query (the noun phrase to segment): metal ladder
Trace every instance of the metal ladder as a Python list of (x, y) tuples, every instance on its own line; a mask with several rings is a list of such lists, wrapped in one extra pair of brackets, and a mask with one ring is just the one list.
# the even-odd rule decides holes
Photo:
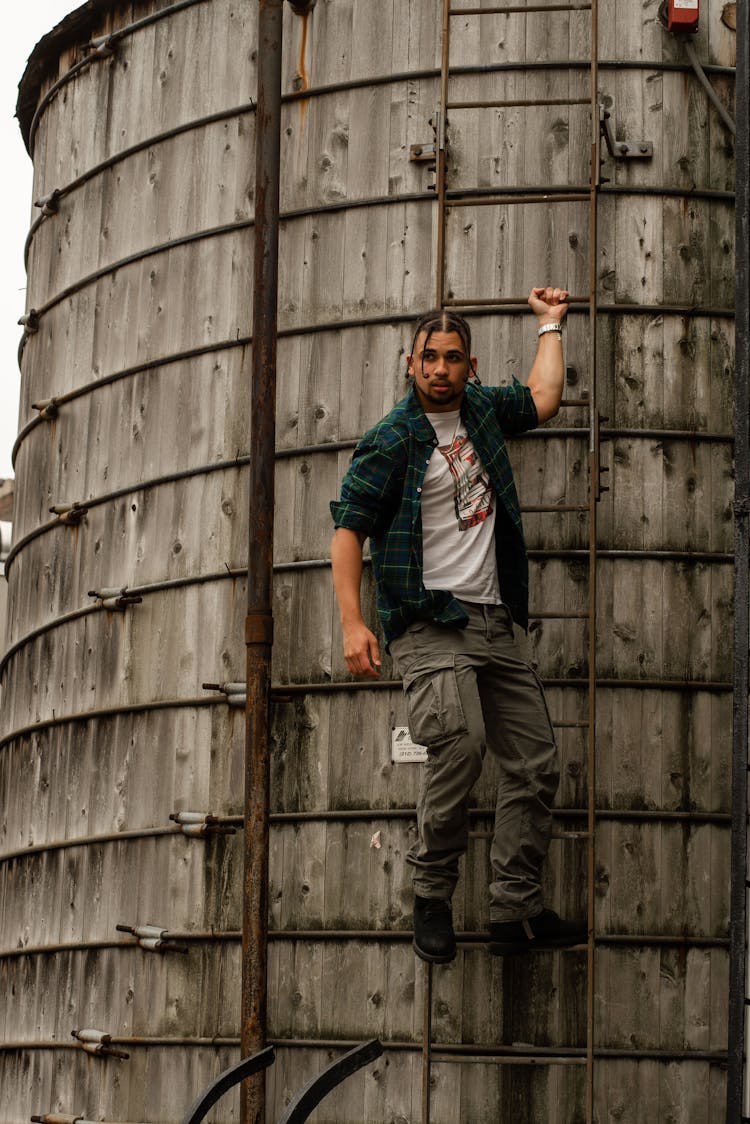
[[(453, 7), (450, 0), (443, 1), (440, 103), (433, 123), (435, 145), (413, 146), (412, 159), (434, 160), (438, 209), (436, 306), (459, 308), (468, 312), (481, 307), (525, 306), (526, 294), (507, 297), (456, 298), (446, 290), (446, 225), (449, 212), (454, 208), (482, 206), (553, 205), (572, 202), (589, 203), (588, 294), (571, 294), (571, 304), (587, 307), (589, 331), (586, 396), (563, 400), (563, 407), (585, 407), (588, 412), (588, 504), (535, 507), (534, 511), (582, 511), (587, 513), (589, 582), (587, 610), (581, 613), (551, 612), (545, 616), (583, 618), (588, 624), (588, 675), (574, 684), (587, 689), (587, 718), (579, 722), (555, 722), (556, 727), (576, 725), (587, 729), (587, 824), (585, 832), (554, 832), (557, 838), (581, 839), (586, 845), (588, 939), (587, 946), (586, 1049), (539, 1050), (514, 1050), (499, 1046), (496, 1053), (442, 1053), (432, 1039), (433, 965), (424, 964), (424, 989), (421, 1124), (430, 1124), (431, 1068), (437, 1051), (441, 1062), (485, 1063), (492, 1062), (586, 1065), (585, 1099), (587, 1124), (594, 1124), (594, 980), (595, 958), (594, 931), (595, 827), (596, 633), (597, 507), (602, 491), (600, 453), (600, 419), (597, 406), (596, 316), (597, 203), (600, 180), (600, 138), (604, 127), (609, 147), (610, 136), (598, 103), (598, 1), (525, 5), (509, 4), (486, 7)], [(451, 101), (450, 41), (452, 19), (470, 16), (479, 20), (494, 15), (543, 20), (550, 12), (590, 12), (590, 90), (587, 98), (523, 100)], [(591, 124), (590, 182), (586, 191), (560, 185), (550, 191), (543, 188), (510, 188), (504, 193), (478, 189), (450, 190), (448, 160), (448, 123), (451, 112), (476, 109), (589, 104)]]

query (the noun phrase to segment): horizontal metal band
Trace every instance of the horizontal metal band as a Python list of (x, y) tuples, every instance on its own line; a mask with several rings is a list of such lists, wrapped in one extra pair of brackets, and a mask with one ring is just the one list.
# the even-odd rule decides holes
[[(95, 165), (62, 187), (57, 187), (50, 193), (57, 202), (119, 163), (188, 132), (255, 112), (255, 103), (244, 103), (230, 109), (216, 112), (171, 128), (126, 148)], [(282, 222), (296, 219), (365, 208), (416, 202), (435, 202), (435, 191), (363, 198), (353, 197), (335, 202), (281, 211), (279, 217)], [(597, 193), (601, 196), (650, 196), (668, 198), (697, 199), (734, 204), (736, 192), (708, 188), (640, 185), (609, 184), (600, 186)], [(502, 186), (502, 194), (509, 197), (522, 196), (545, 196), (571, 193), (589, 199), (591, 189), (589, 184), (577, 185), (546, 185)], [(41, 213), (29, 228), (24, 247), (24, 264), (28, 269), (28, 257), (33, 238), (40, 226), (59, 212)], [(485, 196), (498, 194), (498, 188), (473, 187), (469, 193), (479, 201)], [(456, 188), (446, 191), (446, 202), (464, 198), (467, 193), (465, 189)]]
[[(581, 1065), (585, 1060), (585, 1048), (488, 1046), (440, 1043), (433, 1043), (433, 1060), (437, 1063), (447, 1061), (449, 1056), (473, 1060), (505, 1056), (522, 1065), (524, 1058), (535, 1058), (537, 1064), (554, 1064), (564, 1057), (581, 1059)], [(594, 1058), (629, 1061), (686, 1062), (705, 1062), (721, 1065), (726, 1063), (727, 1052), (692, 1050), (677, 1051), (594, 1047)], [(109, 1040), (113, 1046), (132, 1048), (198, 1048), (203, 1049), (240, 1048), (240, 1037), (134, 1037), (112, 1035)], [(362, 1044), (360, 1040), (269, 1038), (266, 1043), (277, 1048), (321, 1050), (348, 1050)], [(83, 1048), (79, 1041), (53, 1040), (0, 1041), (1, 1053), (38, 1050), (52, 1051)], [(423, 1052), (422, 1041), (381, 1040), (384, 1052), (393, 1051)], [(435, 1057), (436, 1053), (446, 1057)]]
[[(73, 389), (52, 396), (51, 401), (59, 405), (83, 396), (99, 388), (141, 372), (151, 371), (183, 360), (233, 348), (249, 346), (252, 342), (252, 336), (234, 338), (196, 347), (129, 366)], [(376, 315), (281, 328), (278, 333), (278, 339), (296, 338), (308, 335), (384, 326), (394, 326), (415, 321), (415, 315), (409, 311), (398, 314)], [(621, 314), (680, 315), (685, 311), (682, 306), (624, 305), (600, 305), (598, 311), (613, 315)], [(519, 301), (517, 305), (497, 307), (475, 307), (465, 312), (476, 317), (510, 315), (529, 315), (528, 303)], [(25, 436), (45, 419), (34, 417), (22, 428), (13, 449), (12, 458), (14, 464), (20, 444)], [(730, 309), (702, 309), (702, 314), (716, 314), (720, 318), (734, 318), (734, 311)], [(572, 306), (570, 313), (582, 312), (589, 316), (589, 307)]]
[[(373, 87), (408, 81), (438, 79), (442, 76), (439, 67), (416, 70), (333, 83), (281, 95), (282, 104), (297, 101), (304, 101), (350, 90)], [(465, 77), (516, 71), (533, 72), (576, 70), (590, 71), (592, 61), (585, 59), (535, 60), (455, 66), (450, 71), (452, 77)], [(693, 67), (688, 63), (653, 60), (601, 60), (597, 63), (599, 70), (630, 70), (634, 71), (692, 73)], [(707, 63), (702, 68), (706, 74), (735, 78), (737, 68)], [(94, 56), (68, 71), (56, 85), (59, 90), (99, 56)], [(20, 97), (18, 115), (27, 149), (31, 152), (34, 140), (31, 130), (26, 128), (27, 115), (20, 106)], [(115, 40), (137, 29), (140, 22), (112, 32), (110, 38)], [(35, 130), (44, 107), (42, 98), (32, 119)], [(184, 4), (175, 5), (165, 13), (170, 14), (176, 8), (187, 6), (201, 0), (187, 0)], [(30, 58), (30, 63), (37, 62), (38, 54), (36, 49)], [(25, 94), (25, 74), (20, 86)], [(51, 55), (53, 43), (46, 49)], [(145, 17), (150, 22), (154, 17)]]
[[(728, 950), (729, 938), (694, 936), (608, 934), (594, 937), (596, 947), (653, 949), (674, 947), (690, 949)], [(413, 938), (412, 930), (269, 930), (267, 939), (277, 942), (284, 940), (324, 942), (399, 943), (411, 942)], [(144, 952), (137, 939), (124, 937), (119, 939), (84, 941), (72, 941), (22, 947), (14, 947), (0, 950), (0, 961), (18, 960), (27, 957), (83, 952), (119, 950)], [(163, 939), (169, 942), (218, 944), (241, 943), (242, 935), (241, 930), (175, 930), (167, 928), (163, 932)], [(488, 933), (464, 933), (457, 930), (456, 935), (458, 946), (474, 948), (489, 941)]]
[[(101, 708), (43, 719), (8, 732), (0, 738), (0, 750), (16, 739), (58, 726), (116, 716), (144, 713), (157, 710), (191, 708), (206, 706), (226, 705), (225, 695), (213, 695), (205, 697), (156, 701)], [(701, 680), (677, 680), (650, 678), (638, 679), (607, 679), (598, 677), (595, 682), (596, 689), (609, 690), (631, 689), (636, 690), (656, 690), (691, 693), (723, 693), (733, 691), (732, 681)], [(359, 691), (402, 690), (401, 680), (373, 680), (364, 682), (346, 681), (330, 683), (278, 683), (271, 688), (276, 703), (302, 695), (347, 693)], [(578, 679), (549, 677), (541, 680), (546, 688), (572, 688), (586, 692), (591, 684), (588, 678)]]
[(519, 5), (510, 5), (481, 8), (477, 7), (457, 8), (450, 8), (448, 13), (450, 17), (520, 14), (536, 13), (590, 11), (592, 10), (592, 3), (579, 0), (579, 2), (559, 3), (552, 3), (547, 5), (531, 4), (527, 6)]
[[(46, 108), (55, 98), (61, 89), (80, 73), (102, 57), (94, 51), (91, 54), (73, 66), (59, 79), (52, 85), (39, 102), (30, 123), (27, 138), (27, 149), (33, 158), (34, 141), (39, 122)], [(113, 43), (163, 19), (207, 0), (177, 0), (179, 1), (119, 28), (113, 30), (106, 35), (107, 42)], [(36, 56), (37, 51), (33, 51), (30, 61)]]
[(0, 750), (18, 738), (37, 733), (58, 726), (132, 714), (138, 714), (156, 711), (214, 706), (223, 702), (223, 698), (215, 696), (199, 696), (201, 697), (166, 700), (157, 700), (148, 702), (126, 704), (61, 715), (31, 723), (11, 731), (0, 738)]
[[(200, 230), (145, 247), (97, 269), (73, 282), (55, 294), (37, 308), (32, 310), (37, 321), (60, 303), (107, 276), (117, 273), (128, 266), (178, 248), (247, 230), (254, 226), (254, 219), (243, 219)], [(660, 315), (671, 313), (686, 316), (734, 316), (734, 309), (691, 305), (662, 305), (658, 306), (618, 304), (608, 305), (599, 303), (596, 311), (603, 313), (614, 311), (621, 313), (625, 311), (636, 314), (657, 310)], [(502, 304), (515, 309), (517, 298), (478, 298), (469, 296), (461, 298), (449, 295), (444, 302), (447, 306), (460, 306), (469, 309)], [(389, 206), (402, 201), (397, 197), (387, 197)], [(476, 205), (493, 203), (495, 199), (475, 200)], [(21, 355), (28, 333), (24, 333), (21, 342), (20, 349)], [(336, 209), (345, 209), (345, 204), (337, 204)], [(420, 196), (421, 200), (432, 203), (434, 201)], [(527, 307), (525, 301), (520, 307)], [(279, 216), (287, 218), (296, 216)]]
[[(250, 464), (250, 454), (237, 454), (234, 458), (191, 467), (133, 483), (95, 497), (78, 501), (80, 507), (88, 509), (166, 484), (219, 472), (229, 471)], [(733, 444), (734, 438), (729, 434), (688, 430), (616, 428), (604, 428), (600, 430), (601, 440), (615, 440), (625, 438), (664, 441), (683, 441)], [(589, 429), (582, 427), (551, 427), (545, 426), (531, 431), (518, 438), (508, 438), (511, 445), (516, 441), (574, 439), (589, 440)], [(358, 443), (357, 439), (276, 450), (276, 460), (333, 453), (355, 448)], [(68, 525), (58, 517), (39, 525), (13, 544), (5, 560), (6, 578), (16, 557), (30, 542), (56, 528)], [(521, 506), (521, 512), (543, 511), (552, 513), (570, 510), (588, 510), (588, 505), (577, 505), (573, 508), (555, 504), (547, 506)], [(37, 418), (25, 428), (26, 434), (47, 419)], [(53, 399), (56, 405), (64, 399)], [(694, 557), (695, 552), (685, 552)], [(20, 440), (20, 434), (14, 452)]]
[[(183, 834), (179, 826), (144, 827), (55, 840), (14, 849), (0, 854), (0, 864), (52, 852), (115, 843)], [(379, 810), (375, 809), (350, 810), (294, 813), (270, 813), (269, 823), (274, 826), (316, 824), (327, 823), (344, 825), (348, 823), (365, 822), (369, 823), (411, 820), (416, 819), (416, 809)], [(719, 827), (732, 826), (730, 813), (656, 811), (651, 812), (620, 810), (595, 809), (594, 817), (597, 822), (628, 822), (683, 826), (709, 825)], [(217, 825), (230, 825), (242, 830), (245, 821), (241, 815), (216, 816), (211, 819)], [(553, 819), (586, 818), (587, 810), (553, 809)], [(471, 809), (470, 819), (493, 819), (494, 810)], [(168, 930), (169, 939), (191, 939), (191, 933)], [(214, 931), (202, 935), (200, 939), (217, 936)]]
[[(714, 552), (639, 550), (603, 550), (596, 550), (596, 560), (679, 562), (688, 565), (729, 565), (734, 563), (733, 554)], [(123, 587), (129, 597), (140, 597), (215, 582), (240, 579), (246, 576), (247, 568), (225, 566), (223, 570), (158, 581), (154, 583)], [(112, 611), (108, 605), (98, 602), (80, 607), (44, 623), (31, 630), (8, 647), (0, 660), (0, 680), (12, 658), (30, 642), (62, 626), (92, 614)], [(590, 562), (591, 552), (586, 548), (537, 549), (531, 548), (526, 551), (530, 562), (556, 560)], [(292, 573), (316, 569), (328, 569), (332, 566), (329, 558), (274, 563), (273, 573)], [(531, 611), (529, 615), (530, 621), (546, 619), (588, 619), (588, 612)], [(57, 520), (42, 526), (19, 542), (15, 554), (31, 541), (53, 527), (67, 525)]]

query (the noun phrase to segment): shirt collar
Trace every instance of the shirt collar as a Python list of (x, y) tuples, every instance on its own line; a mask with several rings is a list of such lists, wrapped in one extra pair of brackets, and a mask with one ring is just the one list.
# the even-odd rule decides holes
[[(418, 398), (413, 383), (408, 394), (401, 402), (415, 436), (421, 441), (429, 444), (436, 444), (435, 432)], [(464, 412), (464, 405), (462, 401), (461, 411), (462, 417)]]

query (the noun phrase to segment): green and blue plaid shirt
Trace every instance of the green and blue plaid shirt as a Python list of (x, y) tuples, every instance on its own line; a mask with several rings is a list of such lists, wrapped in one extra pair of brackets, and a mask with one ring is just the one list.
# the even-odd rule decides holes
[[(361, 438), (355, 450), (352, 463), (343, 480), (340, 501), (330, 505), (335, 525), (368, 535), (377, 590), (377, 608), (387, 643), (403, 633), (412, 621), (425, 618), (451, 627), (465, 627), (469, 618), (451, 591), (427, 590), (423, 585), (421, 493), (425, 472), (438, 438), (413, 390)], [(467, 384), (461, 408), (461, 418), (490, 478), (498, 502), (495, 529), (495, 540), (501, 596), (518, 625), (528, 627), (528, 568), (519, 504), (503, 435), (520, 433), (538, 426), (537, 413), (530, 390), (514, 379), (512, 384), (494, 388)]]

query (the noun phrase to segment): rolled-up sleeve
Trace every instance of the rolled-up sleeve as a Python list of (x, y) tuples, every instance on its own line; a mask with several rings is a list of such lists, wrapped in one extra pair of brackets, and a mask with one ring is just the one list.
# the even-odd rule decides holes
[(397, 466), (392, 449), (365, 436), (356, 448), (351, 465), (343, 479), (340, 501), (331, 501), (330, 508), (335, 527), (341, 527), (371, 535), (382, 519), (385, 508), (389, 506), (388, 500)]
[(497, 396), (494, 404), (495, 414), (503, 432), (507, 434), (518, 434), (536, 428), (539, 424), (537, 411), (531, 391), (528, 386), (522, 384), (514, 377), (512, 383), (497, 388)]

